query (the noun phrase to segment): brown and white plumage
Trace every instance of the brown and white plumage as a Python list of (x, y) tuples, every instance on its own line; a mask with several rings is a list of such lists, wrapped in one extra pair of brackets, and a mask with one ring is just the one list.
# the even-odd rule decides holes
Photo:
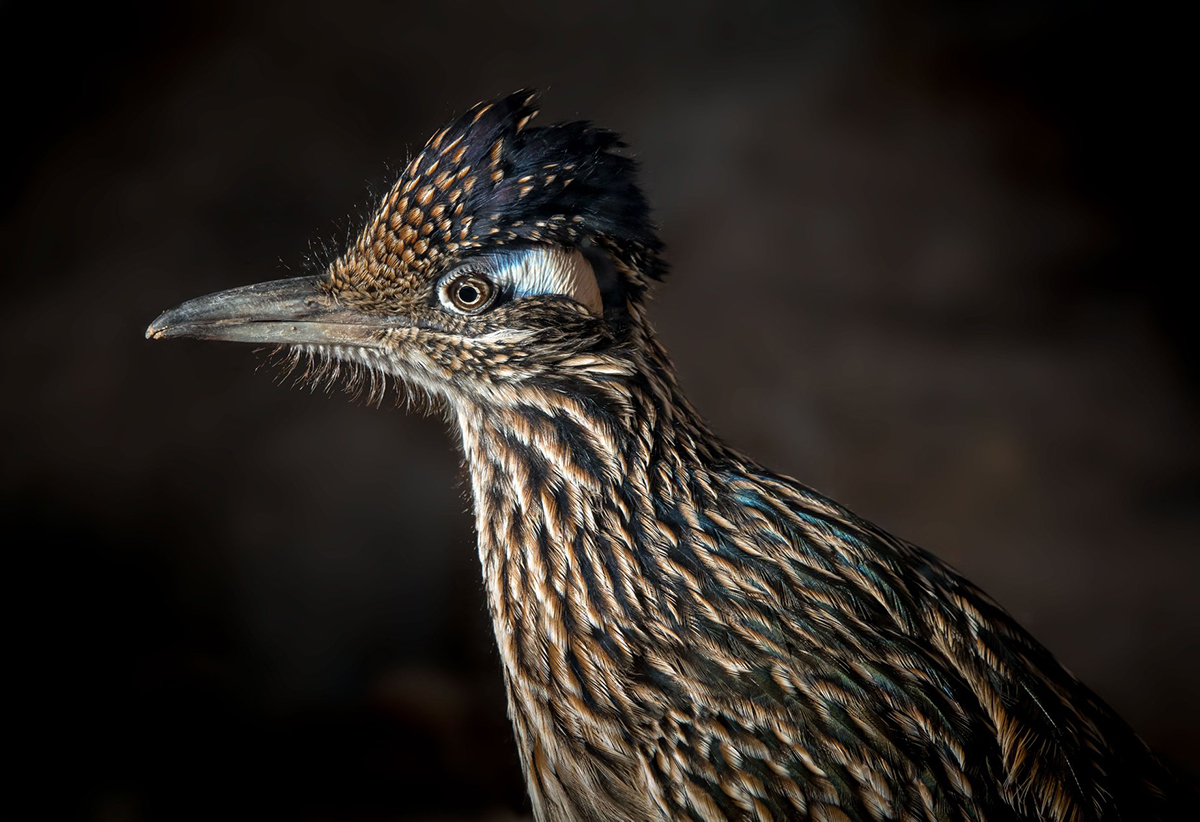
[(1171, 779), (1133, 731), (990, 599), (936, 558), (884, 532), (825, 497), (734, 452), (713, 435), (682, 394), (644, 313), (644, 292), (665, 271), (647, 209), (616, 136), (583, 122), (532, 128), (533, 95), (522, 93), (478, 106), (436, 134), (405, 171), (356, 242), (321, 276), (263, 284), (194, 300), (158, 318), (147, 334), (281, 343), (424, 391), (445, 407), (461, 439), (473, 494), (479, 553), (517, 741), (538, 820), (1133, 820), (1170, 818)]

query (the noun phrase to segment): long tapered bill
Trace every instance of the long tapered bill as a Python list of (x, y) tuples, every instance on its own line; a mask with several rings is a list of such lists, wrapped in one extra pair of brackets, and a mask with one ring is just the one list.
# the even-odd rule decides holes
[(301, 277), (262, 283), (228, 290), (193, 299), (161, 314), (146, 330), (146, 339), (164, 339), (180, 337), (253, 343), (286, 344), (371, 345), (383, 323), (373, 322), (367, 315), (338, 305), (318, 287), (319, 277)]

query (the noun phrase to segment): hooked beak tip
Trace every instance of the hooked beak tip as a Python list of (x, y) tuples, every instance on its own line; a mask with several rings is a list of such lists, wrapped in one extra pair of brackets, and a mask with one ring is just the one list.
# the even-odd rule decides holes
[(161, 339), (165, 336), (166, 326), (162, 321), (166, 315), (166, 311), (164, 314), (160, 315), (157, 319), (148, 326), (145, 332), (145, 339)]

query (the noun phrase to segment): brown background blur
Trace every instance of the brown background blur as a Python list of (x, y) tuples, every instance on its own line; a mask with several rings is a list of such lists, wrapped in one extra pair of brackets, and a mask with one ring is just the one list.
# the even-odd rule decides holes
[(529, 85), (544, 89), (542, 122), (585, 117), (625, 133), (639, 159), (674, 270), (652, 310), (693, 401), (730, 442), (949, 560), (996, 597), (1167, 757), (1192, 774), (1200, 763), (1200, 560), (1200, 455), (1189, 305), (1163, 250), (1168, 205), (1155, 186), (1181, 185), (1155, 56), (1172, 21), (1088, 3), (815, 3), (701, 2), (330, 4), (280, 1), (171, 11), (152, 3), (78, 12), (4, 4), (7, 163), (3, 192), (3, 507), (10, 543), (6, 551), (13, 719), (37, 728), (16, 750), (55, 786), (39, 794), (39, 817), (93, 819), (503, 820), (527, 813), (485, 609), (459, 459), (440, 421), (275, 386), (261, 354), (233, 345), (144, 342), (143, 329), (161, 310), (205, 292), (298, 273), (336, 251), (372, 201), (435, 128), (473, 102)]

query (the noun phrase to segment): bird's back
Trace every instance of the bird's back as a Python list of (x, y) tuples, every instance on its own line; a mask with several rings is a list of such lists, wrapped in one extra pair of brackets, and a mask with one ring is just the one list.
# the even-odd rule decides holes
[(1162, 793), (1170, 778), (1126, 724), (1069, 673), (998, 605), (934, 556), (895, 538), (799, 484), (736, 461), (710, 476), (711, 494), (700, 489), (691, 499), (710, 501), (687, 513), (662, 509), (665, 518), (675, 517), (681, 536), (674, 560), (690, 570), (676, 603), (692, 602), (675, 629), (685, 641), (657, 646), (640, 659), (631, 679), (644, 686), (636, 711), (650, 717), (642, 743), (655, 783), (667, 786), (672, 815), (702, 819), (789, 819), (805, 814), (814, 819), (1067, 820), (1168, 818)]

